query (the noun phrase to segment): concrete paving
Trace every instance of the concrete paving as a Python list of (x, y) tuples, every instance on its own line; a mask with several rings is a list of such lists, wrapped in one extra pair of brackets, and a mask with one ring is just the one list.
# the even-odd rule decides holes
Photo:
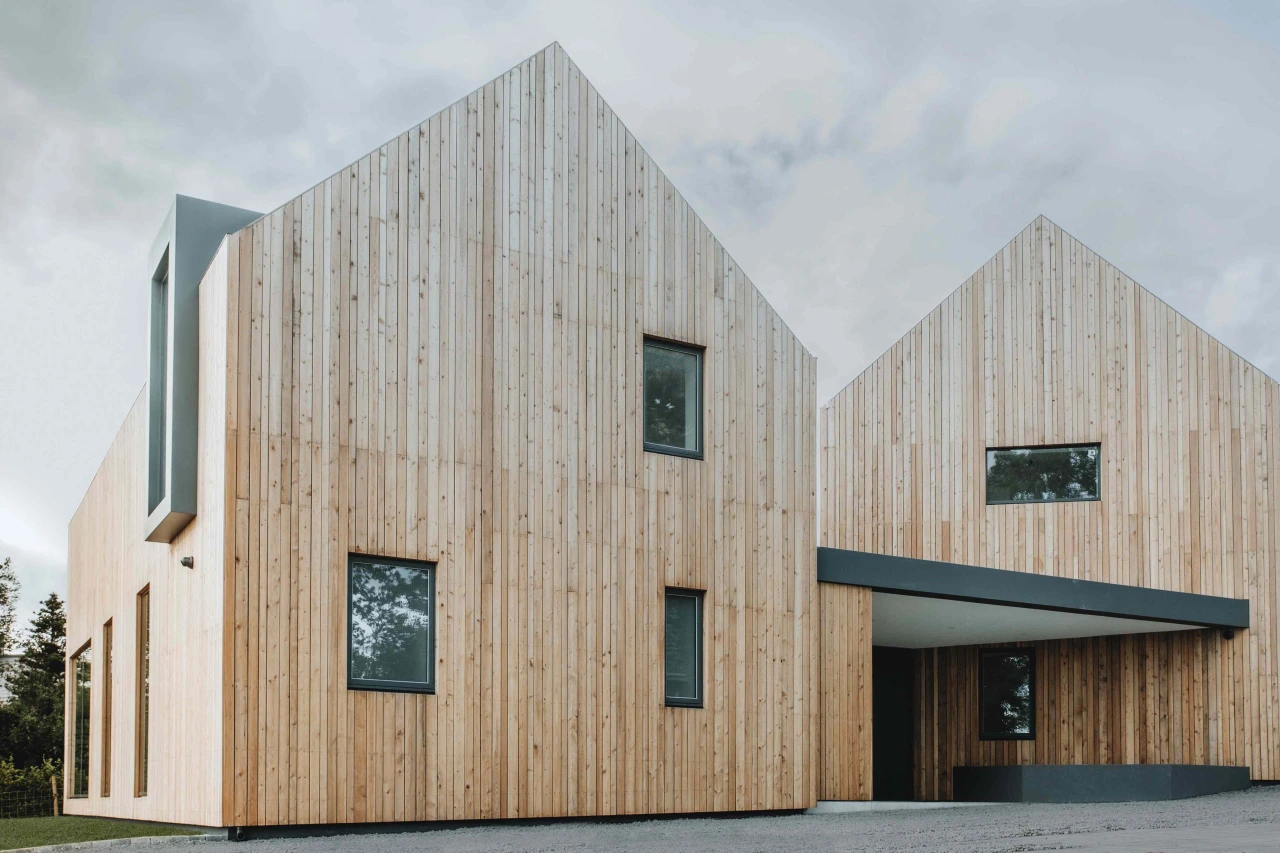
[(1189, 800), (1153, 803), (1073, 805), (999, 805), (982, 808), (921, 809), (772, 817), (679, 819), (614, 822), (567, 821), (538, 825), (501, 824), (420, 832), (258, 840), (244, 843), (204, 842), (198, 846), (199, 853), (325, 853), (354, 850), (376, 853), (483, 853), (619, 851), (623, 853), (681, 853), (685, 851), (812, 853), (826, 850), (895, 853), (1022, 853), (1051, 850), (1100, 851), (1116, 853), (1280, 853), (1280, 787), (1258, 787), (1251, 790)]

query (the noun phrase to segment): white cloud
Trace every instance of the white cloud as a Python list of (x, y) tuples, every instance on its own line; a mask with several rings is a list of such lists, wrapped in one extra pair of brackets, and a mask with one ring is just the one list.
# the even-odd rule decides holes
[(1005, 81), (991, 86), (981, 97), (970, 112), (966, 130), (968, 142), (973, 147), (984, 148), (1004, 138), (1015, 121), (1033, 100), (1032, 90), (1025, 84)]
[(919, 70), (915, 75), (897, 84), (885, 95), (878, 108), (870, 118), (871, 135), (867, 150), (872, 153), (900, 148), (914, 141), (920, 132), (926, 111), (948, 88), (947, 75), (940, 69), (932, 65), (927, 65)]

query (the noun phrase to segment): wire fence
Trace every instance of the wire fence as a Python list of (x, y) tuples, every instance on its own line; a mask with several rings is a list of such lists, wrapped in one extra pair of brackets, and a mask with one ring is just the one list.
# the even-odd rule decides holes
[(14, 790), (0, 790), (0, 819), (54, 816), (61, 812), (58, 787), (56, 784), (46, 788), (25, 788)]

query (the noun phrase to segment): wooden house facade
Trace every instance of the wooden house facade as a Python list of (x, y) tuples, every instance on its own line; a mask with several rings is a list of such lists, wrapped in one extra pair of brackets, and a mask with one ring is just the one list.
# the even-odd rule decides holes
[[(140, 398), (72, 522), (68, 644), (98, 651), (107, 619), (114, 623), (111, 709), (91, 691), (87, 793), (66, 811), (223, 826), (735, 811), (805, 807), (814, 799), (813, 694), (816, 516), (816, 363), (561, 48), (555, 44), (279, 208), (226, 234), (199, 286), (198, 512), (170, 543), (146, 542), (147, 394)], [(355, 554), (432, 566), (432, 691), (349, 690), (349, 562)], [(653, 452), (642, 438), (647, 343), (678, 343), (700, 358), (701, 440), (697, 454)], [(664, 599), (669, 589), (700, 592), (700, 708), (664, 702)], [(150, 788), (134, 797), (135, 597), (150, 585)], [(111, 753), (105, 761), (93, 737), (111, 725)]]
[[(151, 253), (151, 375), (69, 526), (67, 813), (227, 827), (800, 810), (826, 800), (951, 798), (956, 767), (1092, 764), (1246, 766), (1254, 779), (1277, 778), (1276, 583), (1269, 475), (1275, 460), (1277, 385), (1047, 222), (1039, 220), (819, 412), (815, 361), (560, 47), (553, 45), (266, 215), (179, 197)], [(1093, 446), (1103, 491), (1089, 502), (988, 505), (982, 491), (989, 448)], [(1035, 644), (1034, 737), (991, 742), (978, 735), (985, 648)], [(1006, 583), (1016, 575), (1084, 581), (1080, 590)], [(1017, 616), (1030, 608), (1057, 627), (1031, 638)], [(911, 676), (880, 688), (881, 662)], [(929, 632), (952, 618), (965, 643)], [(878, 734), (896, 731), (898, 753), (883, 752)], [(977, 623), (1006, 625), (994, 638), (972, 633)], [(1005, 598), (964, 589), (1010, 586)], [(1119, 586), (1143, 593), (1113, 605)]]
[[(1271, 489), (1280, 473), (1280, 386), (1053, 223), (1040, 216), (821, 410), (822, 546), (1079, 581), (1248, 601), (1248, 626), (1020, 639), (1031, 645), (1036, 665), (1033, 738), (983, 739), (977, 718), (980, 644), (917, 648), (913, 653), (912, 792), (919, 799), (950, 799), (956, 767), (1024, 765), (1219, 765), (1247, 767), (1254, 780), (1280, 779), (1280, 673), (1278, 662), (1280, 504)], [(993, 494), (992, 458), (1001, 448), (1094, 448), (1098, 489), (1085, 500), (1007, 501)], [(822, 586), (820, 607), (838, 591)], [(853, 629), (823, 623), (824, 634)]]

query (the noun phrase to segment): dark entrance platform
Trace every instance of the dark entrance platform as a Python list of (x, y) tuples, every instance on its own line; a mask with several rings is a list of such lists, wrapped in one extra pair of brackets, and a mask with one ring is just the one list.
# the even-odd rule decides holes
[(1192, 765), (1152, 764), (1148, 765), (1028, 765), (954, 768), (954, 799), (958, 801), (1052, 803), (1087, 803), (1172, 800), (1244, 789), (1250, 786), (1249, 769), (1244, 767)]

